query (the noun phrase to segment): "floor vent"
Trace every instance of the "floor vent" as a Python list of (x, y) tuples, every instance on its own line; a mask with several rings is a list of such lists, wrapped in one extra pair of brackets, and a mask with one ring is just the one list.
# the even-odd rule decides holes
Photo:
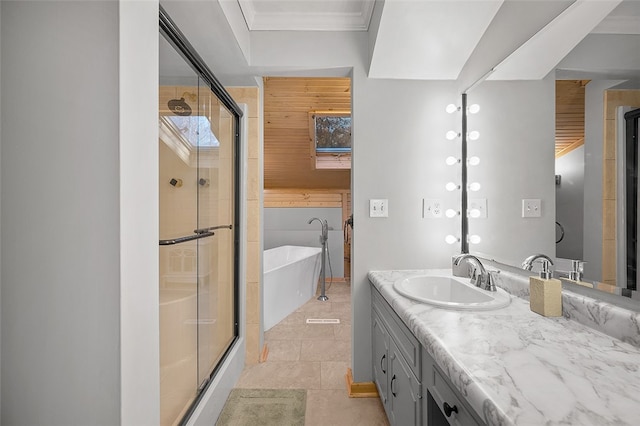
[(337, 319), (313, 319), (309, 318), (311, 319), (306, 319), (306, 323), (309, 324), (339, 324), (341, 320)]

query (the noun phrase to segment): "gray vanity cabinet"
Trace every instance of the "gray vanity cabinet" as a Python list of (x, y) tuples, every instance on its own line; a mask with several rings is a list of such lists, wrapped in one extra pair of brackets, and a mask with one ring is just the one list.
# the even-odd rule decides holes
[(404, 326), (374, 289), (372, 316), (373, 374), (375, 383), (388, 418), (392, 426), (398, 426), (421, 425), (421, 384), (419, 380), (421, 363), (419, 342)]
[(373, 357), (373, 378), (391, 426), (427, 425), (432, 426), (480, 426), (485, 425), (471, 409), (466, 401), (453, 386), (428, 353), (389, 305), (376, 288), (372, 286), (372, 335)]
[(378, 314), (374, 311), (372, 320), (373, 336), (373, 377), (381, 400), (386, 410), (388, 399), (388, 378), (387, 374), (389, 370), (389, 344), (390, 340), (388, 330), (383, 324)]
[(407, 425), (421, 425), (421, 411), (420, 396), (421, 384), (409, 367), (408, 363), (404, 359), (392, 338), (390, 345), (390, 349), (389, 388), (388, 388), (390, 408), (389, 414), (391, 424), (400, 426)]

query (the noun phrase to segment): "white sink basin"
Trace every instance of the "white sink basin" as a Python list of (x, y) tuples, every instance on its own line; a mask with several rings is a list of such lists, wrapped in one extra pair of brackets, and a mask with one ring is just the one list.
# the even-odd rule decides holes
[(469, 283), (469, 279), (447, 276), (425, 275), (419, 275), (397, 280), (394, 284), (394, 289), (399, 293), (411, 299), (444, 308), (460, 310), (489, 310), (502, 308), (510, 304), (510, 294), (499, 288), (494, 292), (487, 291), (476, 287)]

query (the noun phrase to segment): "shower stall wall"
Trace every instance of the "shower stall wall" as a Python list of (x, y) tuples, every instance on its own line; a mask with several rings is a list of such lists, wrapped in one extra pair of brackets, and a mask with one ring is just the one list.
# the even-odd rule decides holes
[(239, 164), (238, 160), (240, 111), (167, 17), (164, 27), (161, 13), (160, 62), (159, 121), (160, 278), (160, 359), (161, 425), (170, 425), (182, 422), (189, 417), (200, 396), (215, 375), (216, 369), (238, 337), (238, 282)]

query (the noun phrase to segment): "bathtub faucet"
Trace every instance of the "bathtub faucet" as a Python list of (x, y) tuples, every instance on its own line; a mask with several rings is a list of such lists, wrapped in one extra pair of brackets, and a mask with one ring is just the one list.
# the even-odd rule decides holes
[(318, 298), (318, 300), (323, 301), (327, 301), (326, 290), (325, 288), (326, 280), (325, 261), (327, 249), (328, 231), (328, 223), (326, 219), (324, 221), (316, 217), (309, 219), (308, 224), (310, 224), (314, 221), (319, 221), (322, 227), (321, 231), (320, 242), (322, 246), (321, 257), (321, 294)]
[(328, 223), (326, 219), (324, 221), (316, 217), (309, 219), (308, 224), (310, 224), (314, 221), (319, 221), (321, 225), (321, 230), (320, 243), (324, 245), (328, 239)]

